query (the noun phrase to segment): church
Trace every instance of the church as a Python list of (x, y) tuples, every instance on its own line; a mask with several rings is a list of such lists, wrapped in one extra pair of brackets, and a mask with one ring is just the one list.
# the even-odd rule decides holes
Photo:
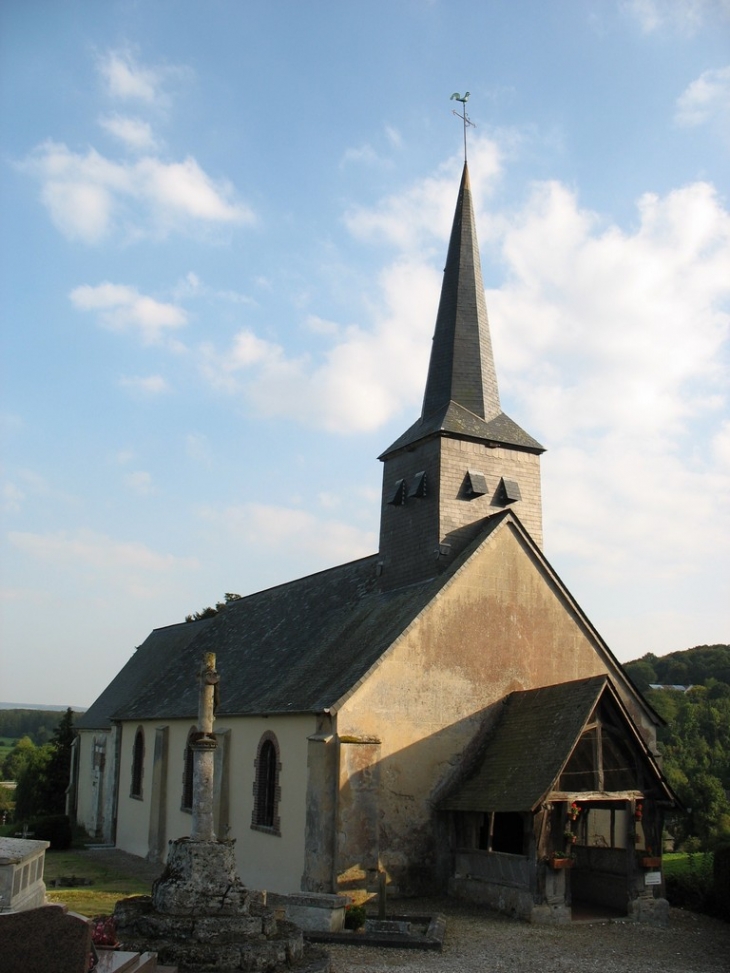
[(78, 824), (122, 850), (163, 863), (169, 840), (190, 834), (192, 795), (192, 736), (196, 731), (198, 673), (204, 653), (215, 653), (221, 685), (215, 725), (215, 828), (218, 838), (234, 839), (239, 873), (248, 886), (278, 892), (346, 893), (365, 899), (384, 878), (390, 896), (449, 893), (531, 921), (567, 922), (581, 904), (645, 922), (665, 922), (661, 861), (663, 817), (677, 802), (659, 767), (655, 732), (661, 720), (640, 694), (542, 552), (541, 445), (501, 410), (482, 279), (468, 167), (465, 162), (451, 232), (421, 415), (384, 453), (379, 552), (233, 601), (214, 617), (155, 629), (78, 722), (70, 801)]

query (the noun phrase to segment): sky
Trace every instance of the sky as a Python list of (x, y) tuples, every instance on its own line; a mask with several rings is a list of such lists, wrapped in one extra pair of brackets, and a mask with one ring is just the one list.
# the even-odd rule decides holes
[(545, 555), (620, 661), (730, 640), (730, 416), (728, 405), (730, 286), (730, 0), (206, 0), (5, 0), (0, 7), (0, 257), (2, 476), (0, 701), (88, 707), (153, 628), (175, 623), (232, 592), (243, 595), (377, 551), (382, 451), (419, 416), (443, 266), (463, 159), (463, 132), (450, 95), (469, 91), (469, 162), (502, 409), (548, 449), (542, 457)]

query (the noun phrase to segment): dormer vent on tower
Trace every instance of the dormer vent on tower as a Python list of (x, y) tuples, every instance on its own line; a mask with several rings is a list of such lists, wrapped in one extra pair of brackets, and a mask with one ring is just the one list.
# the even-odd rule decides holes
[(444, 570), (453, 559), (479, 532), (486, 518), (508, 506), (515, 511), (538, 545), (543, 545), (539, 456), (545, 449), (501, 410), (481, 269), (468, 167), (465, 163), (452, 227), (421, 414), (420, 418), (379, 457), (384, 462), (380, 544), (383, 586), (394, 587), (424, 579)]

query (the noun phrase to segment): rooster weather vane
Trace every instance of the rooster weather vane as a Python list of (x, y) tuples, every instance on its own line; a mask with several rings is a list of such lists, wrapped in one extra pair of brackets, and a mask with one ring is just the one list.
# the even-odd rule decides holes
[(467, 127), (477, 127), (469, 118), (466, 112), (466, 103), (470, 96), (470, 92), (466, 91), (463, 97), (456, 91), (451, 95), (450, 100), (455, 100), (461, 103), (463, 107), (463, 114), (456, 110), (452, 110), (453, 114), (462, 119), (464, 130), (464, 153), (465, 163), (467, 160)]

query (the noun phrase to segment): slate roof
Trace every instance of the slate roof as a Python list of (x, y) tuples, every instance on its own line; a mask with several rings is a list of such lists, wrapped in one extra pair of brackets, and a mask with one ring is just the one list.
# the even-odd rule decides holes
[[(196, 719), (199, 693), (195, 676), (204, 652), (216, 652), (222, 690), (217, 717), (290, 713), (314, 713), (336, 708), (486, 539), (507, 521), (519, 532), (562, 596), (591, 631), (592, 627), (511, 509), (486, 517), (476, 537), (440, 576), (390, 591), (382, 592), (376, 570), (378, 554), (232, 601), (216, 617), (155, 629), (93, 704), (76, 722), (80, 730), (107, 729), (114, 720)], [(594, 631), (598, 652), (616, 679), (632, 686), (609, 649)], [(660, 720), (637, 691), (636, 697), (653, 720)], [(572, 703), (561, 710), (565, 717), (577, 708)]]
[(450, 402), (447, 407), (438, 413), (427, 418), (420, 418), (380, 455), (381, 460), (403, 448), (427, 437), (443, 433), (516, 447), (535, 453), (541, 453), (546, 450), (540, 443), (527, 433), (503, 412), (488, 421), (483, 420), (455, 402)]
[[(559, 777), (603, 693), (609, 692), (630, 727), (631, 721), (606, 674), (593, 677), (530, 690), (513, 692), (501, 703), (502, 711), (465, 780), (457, 783), (439, 803), (440, 809), (466, 811), (533, 811), (555, 787)], [(671, 800), (676, 801), (651, 755), (634, 727), (635, 742), (642, 750), (657, 779)]]
[(477, 538), (457, 557), (447, 571), (435, 578), (383, 593), (376, 572), (377, 554), (232, 601), (214, 618), (155, 629), (76, 725), (83, 730), (108, 727), (112, 720), (196, 719), (199, 690), (195, 676), (204, 652), (214, 652), (222, 683), (217, 719), (227, 716), (292, 713), (317, 713), (333, 707), (349, 693), (481, 543), (512, 513), (506, 510), (486, 519)]
[(417, 441), (436, 434), (446, 434), (478, 439), (542, 453), (544, 448), (501, 411), (482, 276), (468, 168), (465, 163), (453, 221), (438, 310), (421, 417), (381, 455), (381, 459)]
[(144, 692), (145, 688), (155, 683), (160, 676), (199, 634), (208, 627), (212, 619), (206, 619), (195, 622), (177, 624), (153, 630), (146, 640), (136, 650), (134, 654), (87, 711), (74, 722), (77, 729), (110, 729), (113, 714), (131, 699)]

